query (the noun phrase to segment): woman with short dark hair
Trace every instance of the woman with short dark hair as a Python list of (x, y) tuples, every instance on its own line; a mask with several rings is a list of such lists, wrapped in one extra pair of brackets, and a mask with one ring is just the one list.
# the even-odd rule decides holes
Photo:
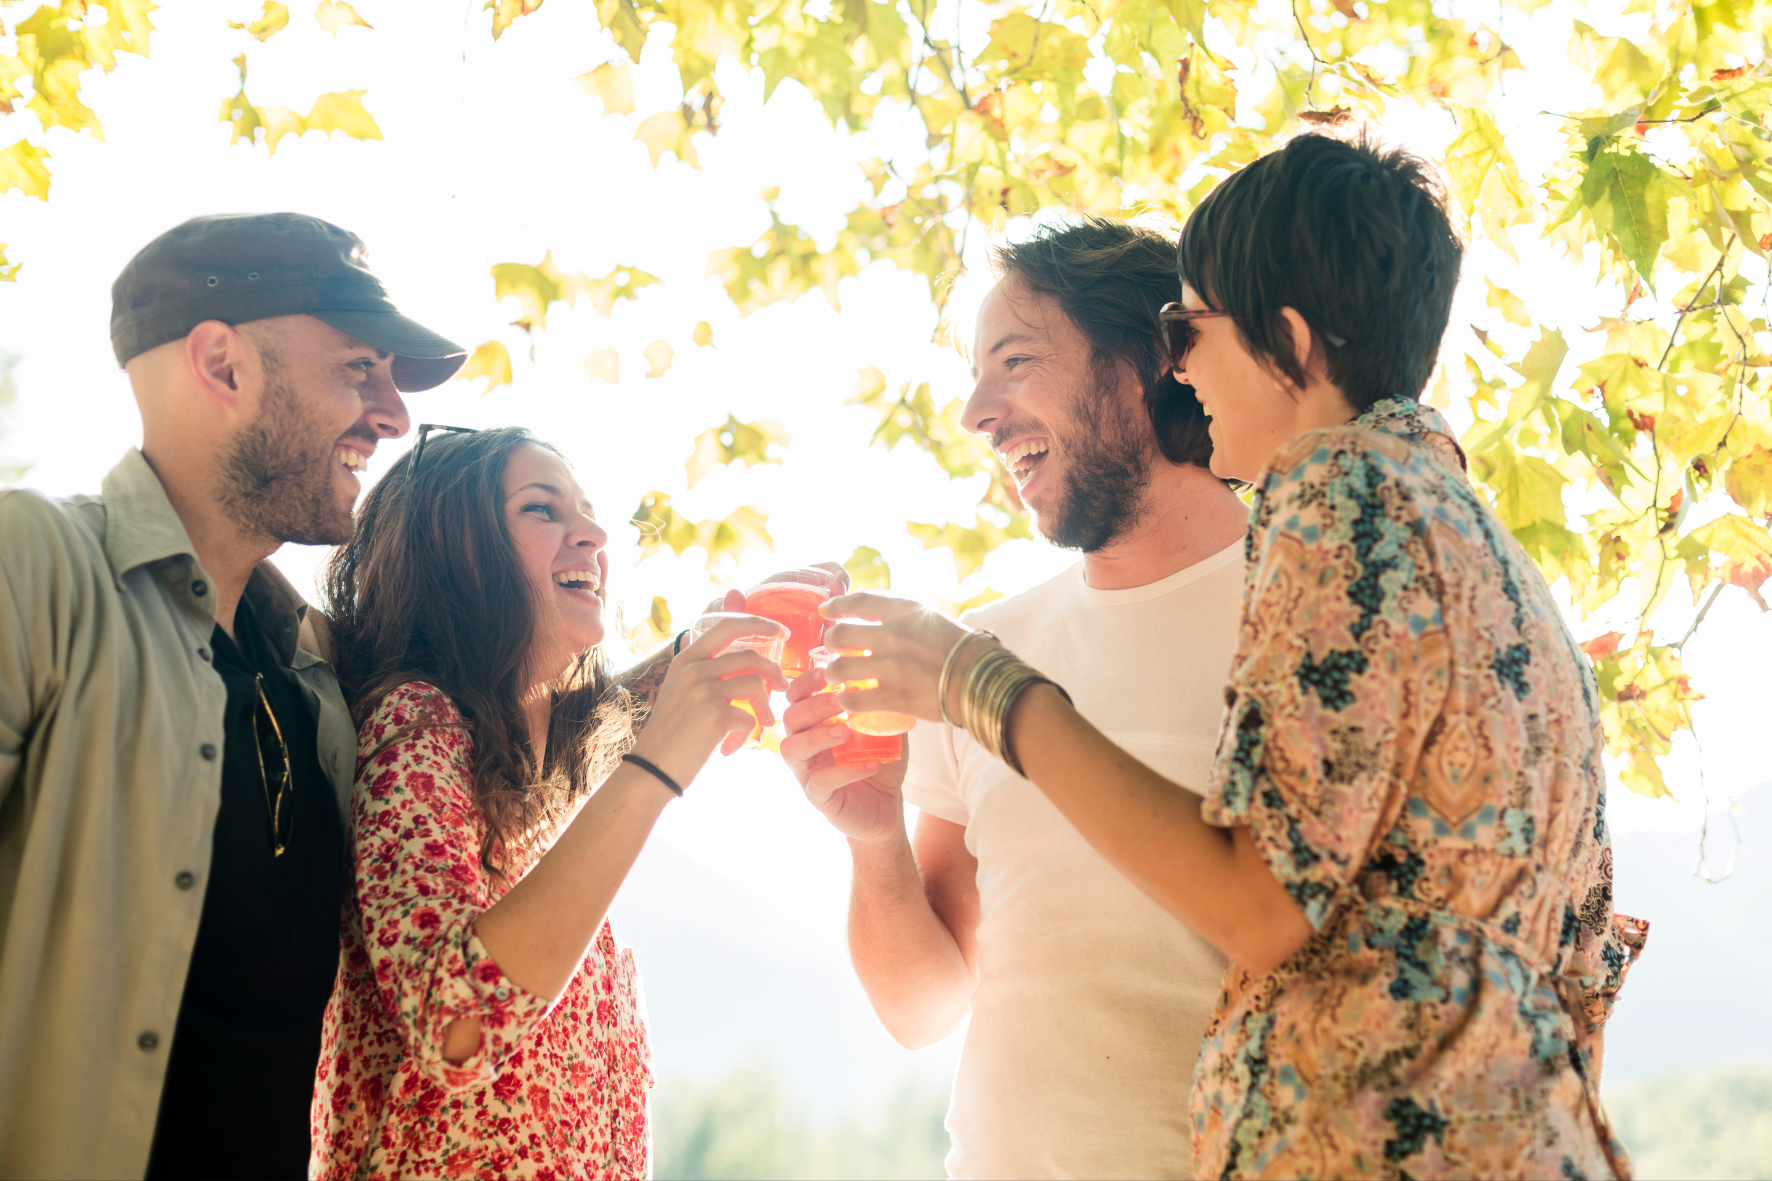
[(327, 574), (341, 681), (360, 728), (351, 816), (355, 899), (346, 909), (340, 974), (328, 1009), (312, 1116), (313, 1177), (648, 1176), (650, 1054), (633, 955), (615, 940), (604, 915), (665, 805), (678, 797), (716, 747), (735, 748), (755, 723), (732, 699), (751, 699), (767, 724), (769, 689), (783, 685), (779, 668), (749, 650), (716, 655), (737, 637), (779, 632), (768, 619), (724, 619), (674, 659), (636, 741), (627, 694), (610, 686), (602, 667), (608, 541), (560, 454), (518, 428), (426, 436), (376, 484)]
[(1191, 215), (1178, 249), (1184, 301), (1161, 312), (1170, 365), (1210, 415), (1214, 473), (1253, 484), (1243, 613), (1214, 768), (1199, 797), (1160, 777), (1104, 738), (1051, 682), (993, 642), (904, 601), (862, 594), (832, 601), (829, 614), (886, 620), (884, 629), (834, 624), (825, 643), (873, 651), (832, 663), (832, 679), (878, 678), (879, 688), (839, 696), (845, 709), (891, 709), (953, 719), (1036, 784), (1090, 842), (1134, 882), (1232, 959), (1196, 1073), (1192, 1107), (1197, 1177), (1604, 1177), (1629, 1173), (1599, 1105), (1602, 1027), (1648, 924), (1612, 913), (1602, 734), (1593, 675), (1538, 570), (1463, 475), (1463, 455), (1440, 415), (1418, 403), (1446, 328), (1461, 250), (1426, 167), (1405, 154), (1308, 134), (1227, 178)]

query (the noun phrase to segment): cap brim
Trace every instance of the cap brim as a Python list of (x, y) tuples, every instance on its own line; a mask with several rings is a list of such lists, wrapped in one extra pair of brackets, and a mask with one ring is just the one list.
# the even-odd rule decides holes
[(469, 353), (464, 347), (437, 334), (397, 312), (335, 311), (328, 310), (309, 313), (323, 322), (371, 346), (394, 354), (393, 377), (396, 388), (402, 392), (415, 392), (431, 389), (448, 380), (465, 364)]

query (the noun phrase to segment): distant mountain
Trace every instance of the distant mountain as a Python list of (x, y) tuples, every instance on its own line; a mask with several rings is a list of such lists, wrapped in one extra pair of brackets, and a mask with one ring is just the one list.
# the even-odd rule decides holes
[[(1767, 983), (1772, 977), (1772, 782), (1738, 795), (1740, 844), (1733, 877), (1713, 886), (1691, 876), (1698, 849), (1698, 833), (1614, 832), (1616, 910), (1651, 921), (1646, 949), (1629, 974), (1605, 1034), (1605, 1079), (1608, 1086), (1743, 1062), (1772, 1065), (1772, 1012)], [(1726, 861), (1735, 839), (1727, 815), (1711, 818), (1708, 842), (1710, 871), (1715, 874)]]

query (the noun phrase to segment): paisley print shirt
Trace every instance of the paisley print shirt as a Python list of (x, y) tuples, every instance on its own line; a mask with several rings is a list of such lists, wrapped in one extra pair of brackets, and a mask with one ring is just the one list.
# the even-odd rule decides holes
[[(651, 1059), (634, 960), (605, 923), (581, 966), (557, 1001), (528, 993), (506, 978), (474, 933), (474, 921), (508, 890), (480, 866), (482, 827), (471, 790), (472, 743), (462, 717), (446, 694), (417, 681), (389, 693), (359, 734), (359, 766), (352, 800), (355, 900), (346, 902), (339, 976), (325, 1018), (319, 1074), (312, 1111), (310, 1176), (322, 1178), (385, 1177), (645, 1177), (648, 1170)], [(478, 1016), (483, 1026), (479, 1050), (457, 1066), (443, 1059), (444, 1030), (456, 1019)], [(538, 849), (506, 870), (514, 885), (546, 849)]]
[(1270, 974), (1228, 971), (1197, 1069), (1192, 1099), (1198, 1177), (1615, 1177), (1629, 1167), (1598, 1106), (1602, 1027), (1648, 925), (1613, 913), (1600, 720), (1594, 679), (1537, 569), (1462, 475), (1462, 455), (1438, 414), (1412, 402), (1385, 400), (1345, 426), (1306, 432), (1275, 451), (1258, 480), (1248, 539), (1244, 613), (1204, 815), (1215, 825), (1243, 825), (1317, 933), (1296, 956)]

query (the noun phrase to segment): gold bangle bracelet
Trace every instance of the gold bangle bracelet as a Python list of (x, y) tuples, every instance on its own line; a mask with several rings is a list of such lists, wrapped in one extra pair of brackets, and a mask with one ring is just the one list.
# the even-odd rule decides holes
[(1038, 683), (1050, 683), (1069, 702), (1071, 697), (1064, 689), (1005, 649), (998, 647), (979, 655), (968, 672), (962, 690), (961, 709), (963, 728), (989, 752), (1021, 775), (1025, 775), (1009, 741), (1008, 720), (1015, 702), (1025, 690)]
[(938, 703), (941, 716), (946, 724), (962, 729), (961, 723), (950, 714), (947, 703), (947, 699), (952, 673), (961, 649), (972, 639), (981, 636), (995, 640), (996, 636), (988, 630), (978, 629), (968, 631), (953, 645), (944, 661), (938, 681)]

